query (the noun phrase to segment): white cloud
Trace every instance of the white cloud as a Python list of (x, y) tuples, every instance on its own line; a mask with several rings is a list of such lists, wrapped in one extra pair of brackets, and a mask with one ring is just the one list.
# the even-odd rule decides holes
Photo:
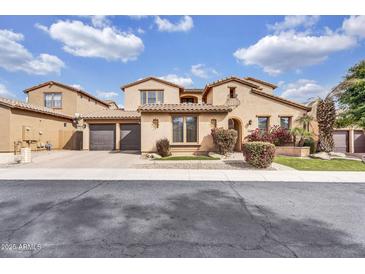
[(218, 75), (218, 73), (215, 69), (207, 67), (203, 64), (197, 64), (191, 66), (191, 73), (195, 76), (197, 77), (206, 79), (211, 77), (215, 75)]
[(161, 18), (157, 15), (155, 19), (155, 23), (157, 26), (159, 31), (174, 32), (186, 32), (193, 28), (193, 20), (190, 16), (186, 16), (182, 17), (180, 21), (177, 23), (173, 23), (169, 21), (169, 20), (165, 18)]
[(234, 52), (234, 57), (246, 65), (257, 65), (263, 68), (264, 71), (272, 75), (277, 75), (285, 71), (294, 70), (299, 70), (300, 68), (320, 63), (327, 59), (328, 55), (335, 52), (348, 49), (355, 46), (357, 42), (355, 38), (342, 34), (333, 33), (320, 36), (312, 36), (301, 33), (289, 32), (284, 32), (274, 35), (269, 35), (262, 38), (256, 43), (246, 48), (241, 48)]
[(159, 77), (159, 78), (167, 81), (172, 82), (176, 84), (184, 87), (187, 86), (191, 86), (193, 84), (193, 80), (189, 77), (181, 77), (175, 74), (167, 74), (169, 75)]
[(97, 93), (97, 97), (101, 98), (102, 99), (111, 99), (117, 97), (119, 94), (115, 92), (108, 92), (98, 91)]
[(142, 28), (138, 28), (137, 31), (139, 34), (144, 34), (145, 32)]
[(282, 97), (295, 100), (301, 102), (305, 102), (312, 98), (321, 97), (321, 98), (325, 97), (328, 92), (328, 88), (324, 87), (319, 84), (314, 80), (302, 79), (300, 79), (295, 82), (286, 84), (284, 83), (281, 87), (283, 91), (281, 95)]
[(13, 98), (15, 97), (15, 94), (11, 92), (7, 89), (5, 85), (1, 84), (0, 85), (0, 97)]
[(298, 16), (286, 16), (284, 17), (284, 21), (280, 22), (276, 22), (276, 23), (272, 25), (268, 25), (268, 28), (276, 32), (280, 32), (282, 31), (294, 29), (299, 27), (308, 28), (314, 25), (319, 21), (320, 17), (318, 16), (308, 16), (300, 15)]
[(72, 84), (71, 87), (81, 90), (85, 89), (82, 87), (84, 86), (82, 86), (79, 84)]
[(51, 73), (60, 73), (61, 69), (65, 66), (62, 60), (55, 56), (43, 53), (36, 57), (33, 56), (20, 42), (24, 40), (24, 36), (20, 33), (16, 33), (10, 30), (0, 29), (0, 67), (1, 67), (9, 71), (23, 71), (29, 74), (43, 75)]
[(93, 26), (97, 28), (101, 28), (109, 26), (111, 23), (107, 16), (101, 15), (92, 15), (94, 16), (90, 16), (91, 20)]
[(343, 23), (342, 27), (346, 34), (347, 33), (349, 35), (357, 36), (361, 38), (365, 38), (365, 16), (350, 16), (350, 17), (344, 20)]
[(136, 59), (144, 49), (143, 41), (138, 37), (131, 33), (122, 32), (113, 27), (109, 26), (98, 28), (88, 25), (87, 25), (80, 21), (70, 21), (59, 21), (51, 25), (49, 28), (40, 25), (36, 26), (42, 30), (46, 30), (52, 38), (63, 43), (63, 50), (75, 56), (103, 58), (107, 60), (119, 60), (123, 62), (127, 62)]

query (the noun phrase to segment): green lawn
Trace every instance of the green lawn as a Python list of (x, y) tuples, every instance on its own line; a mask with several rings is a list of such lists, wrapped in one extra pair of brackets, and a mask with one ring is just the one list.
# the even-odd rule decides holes
[(174, 160), (178, 161), (183, 160), (219, 160), (219, 158), (217, 158), (206, 156), (168, 156), (170, 157), (157, 158), (154, 160)]
[(315, 171), (365, 171), (365, 164), (360, 161), (349, 160), (343, 159), (323, 160), (317, 159), (305, 159), (283, 156), (278, 156), (274, 158), (274, 162), (280, 164), (288, 166), (298, 170)]

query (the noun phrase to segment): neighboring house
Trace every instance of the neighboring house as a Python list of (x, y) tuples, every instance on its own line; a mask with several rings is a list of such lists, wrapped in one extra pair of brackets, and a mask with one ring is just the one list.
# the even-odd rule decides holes
[(79, 115), (93, 111), (103, 110), (110, 108), (109, 104), (95, 97), (84, 91), (54, 81), (50, 81), (33, 87), (29, 88), (24, 91), (27, 95), (27, 103), (15, 100), (0, 98), (0, 152), (13, 152), (16, 146), (30, 146), (33, 150), (42, 149), (47, 142), (51, 144), (53, 149), (82, 149), (82, 128), (78, 128), (77, 122)]
[[(365, 153), (365, 134), (363, 129), (354, 127), (350, 127), (346, 128), (335, 128), (333, 133), (334, 143), (334, 151), (344, 153)], [(315, 140), (318, 140), (319, 131), (318, 130), (318, 122), (314, 118), (310, 125), (310, 130), (313, 134)], [(311, 104), (312, 110), (310, 111), (310, 115), (315, 118), (317, 116), (317, 101)]]
[[(69, 123), (73, 123), (74, 132), (82, 133), (82, 148), (86, 150), (140, 150), (143, 154), (156, 151), (156, 140), (163, 138), (169, 138), (173, 153), (204, 153), (215, 150), (211, 134), (211, 129), (216, 127), (231, 128), (237, 130), (238, 138), (235, 149), (239, 151), (247, 135), (257, 128), (265, 130), (274, 125), (280, 125), (287, 128), (297, 126), (296, 119), (310, 111), (311, 108), (282, 98), (273, 94), (276, 86), (261, 80), (253, 78), (230, 77), (208, 84), (203, 89), (188, 89), (170, 82), (153, 77), (148, 77), (120, 87), (124, 93), (124, 109), (120, 109), (114, 102), (100, 100), (84, 91), (56, 82), (49, 82), (30, 88), (25, 91), (28, 95), (28, 104), (36, 108), (51, 107), (47, 114), (51, 120), (60, 119), (59, 115), (66, 115)], [(61, 145), (59, 140), (52, 140), (48, 138), (42, 138), (42, 142), (49, 141), (55, 143), (54, 148), (67, 148)], [(10, 145), (15, 141), (22, 141), (21, 135), (10, 135)], [(23, 127), (29, 122), (25, 121), (18, 125), (16, 130), (21, 132)], [(4, 121), (6, 132), (11, 123)], [(63, 130), (58, 126), (53, 132)], [(26, 115), (31, 117), (32, 113), (28, 111)], [(0, 102), (0, 107), (5, 108), (4, 104)]]

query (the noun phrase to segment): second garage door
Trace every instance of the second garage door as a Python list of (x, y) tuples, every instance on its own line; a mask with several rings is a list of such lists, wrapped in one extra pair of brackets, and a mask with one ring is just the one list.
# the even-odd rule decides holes
[(335, 152), (340, 152), (344, 153), (349, 152), (348, 140), (349, 132), (345, 130), (343, 130), (333, 131), (333, 135), (335, 147)]
[(354, 152), (357, 153), (365, 153), (365, 135), (363, 131), (357, 130), (354, 133)]
[(114, 150), (115, 148), (115, 125), (111, 124), (91, 124), (90, 127), (90, 150)]
[(121, 150), (140, 150), (141, 148), (141, 133), (140, 124), (122, 124), (120, 125), (121, 131), (121, 135), (120, 133), (121, 139), (120, 146)]

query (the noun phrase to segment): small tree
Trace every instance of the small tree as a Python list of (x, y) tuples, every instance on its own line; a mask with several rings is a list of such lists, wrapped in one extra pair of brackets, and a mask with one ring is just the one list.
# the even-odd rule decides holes
[(214, 143), (218, 149), (219, 153), (223, 155), (227, 155), (228, 153), (232, 153), (237, 140), (238, 135), (236, 130), (231, 129), (215, 128), (216, 129), (212, 129), (211, 133), (213, 140)]
[(327, 97), (329, 97), (337, 99), (338, 105), (340, 110), (337, 118), (336, 125), (339, 127), (356, 126), (365, 129), (365, 60), (362, 61), (350, 68), (348, 72), (343, 81), (332, 90)]
[(333, 151), (334, 147), (333, 133), (333, 129), (336, 119), (336, 114), (335, 105), (333, 99), (328, 97), (324, 100), (319, 100), (317, 111), (317, 119), (319, 131), (319, 150), (322, 151), (329, 152)]
[(296, 143), (298, 137), (299, 137), (298, 146), (301, 147), (304, 145), (305, 141), (309, 139), (311, 137), (311, 133), (305, 129), (304, 128), (300, 128), (296, 127), (294, 128), (292, 128), (291, 131), (290, 131), (293, 137), (294, 146), (296, 146), (297, 141)]
[(309, 131), (309, 128), (311, 123), (314, 119), (313, 117), (307, 114), (305, 114), (296, 119), (296, 122), (301, 123), (303, 126), (303, 128)]

